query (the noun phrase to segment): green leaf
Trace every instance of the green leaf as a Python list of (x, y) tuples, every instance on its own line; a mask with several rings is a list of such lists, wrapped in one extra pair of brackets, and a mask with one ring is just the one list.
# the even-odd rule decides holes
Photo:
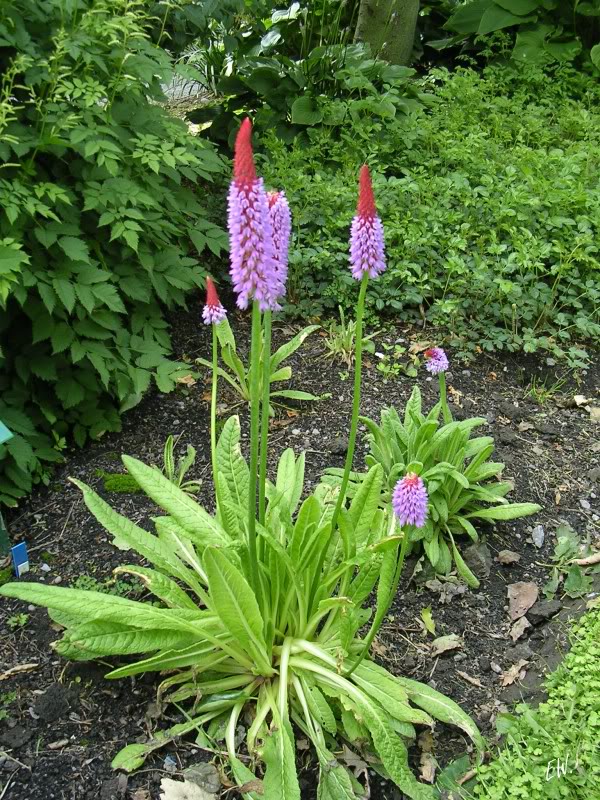
[(291, 109), (291, 120), (293, 124), (310, 126), (319, 124), (323, 118), (323, 113), (317, 106), (313, 98), (308, 94), (303, 94), (293, 102)]
[(275, 372), (279, 365), (300, 347), (309, 335), (321, 327), (318, 325), (311, 325), (304, 328), (286, 343), (281, 346), (271, 355), (270, 363), (271, 373)]
[(248, 501), (249, 473), (248, 465), (243, 457), (240, 445), (241, 431), (239, 416), (232, 416), (226, 421), (216, 447), (216, 461), (219, 479), (223, 479), (226, 483), (232, 498), (237, 505), (241, 507), (246, 505)]
[(383, 469), (377, 464), (369, 470), (352, 501), (348, 513), (347, 520), (354, 535), (358, 551), (369, 543), (372, 530), (373, 521), (379, 505), (383, 476)]
[(73, 261), (80, 261), (89, 263), (89, 252), (88, 247), (84, 240), (71, 236), (63, 236), (58, 239), (58, 244), (67, 256)]
[(542, 5), (542, 0), (493, 0), (497, 5), (514, 14), (524, 16), (530, 13)]
[(483, 15), (488, 8), (493, 5), (493, 0), (471, 0), (460, 5), (443, 26), (446, 29), (453, 30), (463, 34), (476, 33), (478, 29)]
[(458, 573), (469, 587), (475, 589), (479, 588), (480, 582), (470, 569), (462, 557), (454, 542), (452, 534), (450, 534), (452, 554), (456, 564)]
[(515, 15), (501, 7), (494, 2), (483, 14), (477, 31), (477, 35), (483, 35), (508, 27), (521, 24), (530, 18)]
[(65, 323), (58, 323), (52, 332), (51, 339), (53, 354), (56, 354), (64, 351), (70, 346), (75, 336), (72, 327)]
[(147, 745), (141, 744), (130, 744), (119, 751), (110, 764), (114, 770), (122, 770), (126, 772), (132, 772), (140, 768), (144, 763), (149, 754), (152, 752), (152, 748)]
[(533, 503), (514, 503), (516, 504), (501, 505), (483, 509), (472, 512), (467, 515), (468, 518), (474, 518), (494, 520), (509, 520), (534, 514), (541, 510), (541, 506)]
[(71, 282), (66, 279), (60, 278), (55, 278), (52, 283), (54, 289), (59, 298), (66, 309), (70, 313), (72, 313), (75, 305), (75, 290)]
[(214, 543), (228, 543), (228, 538), (224, 530), (214, 518), (209, 514), (191, 497), (170, 481), (155, 468), (147, 466), (140, 461), (128, 456), (123, 456), (122, 460), (129, 473), (133, 476), (140, 486), (149, 497), (175, 519), (188, 534), (197, 542), (203, 541), (207, 544)]
[(294, 743), (292, 739), (289, 726), (283, 725), (277, 728), (272, 729), (266, 737), (262, 753), (266, 768), (264, 779), (264, 790), (263, 794), (264, 800), (300, 800), (300, 789), (296, 769)]
[(591, 48), (590, 53), (591, 58), (592, 62), (596, 68), (600, 69), (600, 44), (596, 44)]
[(266, 674), (271, 674), (272, 668), (267, 654), (263, 630), (264, 625), (259, 606), (253, 591), (240, 571), (232, 564), (224, 553), (216, 548), (209, 547), (205, 552), (203, 560), (208, 579), (211, 604), (215, 612), (238, 644), (255, 659), (259, 669)]

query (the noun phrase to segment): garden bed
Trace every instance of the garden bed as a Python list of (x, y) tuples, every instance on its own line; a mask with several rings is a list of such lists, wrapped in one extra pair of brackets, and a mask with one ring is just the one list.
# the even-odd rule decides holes
[[(427, 585), (419, 571), (407, 587), (415, 562), (410, 560), (396, 601), (375, 643), (375, 655), (393, 672), (424, 681), (452, 697), (474, 716), (484, 733), (490, 733), (497, 711), (521, 697), (536, 698), (542, 672), (557, 661), (564, 626), (545, 621), (546, 606), (516, 643), (508, 636), (507, 585), (533, 581), (540, 589), (546, 581), (558, 524), (569, 523), (582, 539), (599, 540), (598, 498), (598, 424), (590, 420), (589, 403), (578, 405), (572, 398), (579, 394), (598, 406), (598, 369), (590, 370), (578, 385), (563, 384), (560, 397), (550, 392), (542, 404), (528, 390), (534, 380), (539, 392), (548, 368), (532, 358), (498, 358), (482, 354), (470, 365), (451, 363), (449, 393), (455, 417), (484, 416), (489, 421), (483, 432), (496, 438), (496, 459), (506, 463), (505, 476), (514, 480), (513, 502), (534, 501), (543, 507), (537, 516), (503, 523), (486, 530), (486, 547), (471, 553), (470, 564), (484, 576), (479, 591), (458, 589), (453, 583)], [(210, 757), (188, 739), (157, 752), (140, 771), (129, 777), (114, 775), (109, 762), (127, 742), (142, 741), (178, 719), (168, 708), (166, 718), (157, 717), (155, 699), (156, 676), (112, 682), (102, 679), (109, 665), (67, 662), (52, 653), (48, 644), (59, 636), (43, 610), (3, 599), (0, 609), (0, 796), (14, 800), (158, 798), (161, 778)], [(78, 490), (66, 481), (69, 475), (89, 483), (122, 513), (145, 527), (156, 509), (142, 494), (104, 491), (102, 473), (121, 472), (119, 457), (123, 452), (161, 466), (164, 441), (170, 433), (178, 438), (181, 451), (190, 442), (198, 451), (190, 477), (203, 479), (199, 500), (212, 506), (208, 428), (208, 387), (201, 376), (194, 385), (182, 384), (172, 395), (151, 394), (124, 419), (123, 433), (108, 435), (85, 450), (72, 452), (47, 489), (40, 490), (7, 520), (13, 541), (27, 540), (32, 569), (28, 579), (94, 588), (110, 579), (113, 568), (136, 557), (116, 550), (84, 505)], [(279, 410), (271, 428), (271, 465), (285, 447), (307, 451), (307, 488), (316, 483), (325, 467), (343, 465), (353, 384), (345, 365), (324, 358), (323, 340), (317, 331), (292, 358), (294, 388), (331, 397), (292, 411)], [(422, 368), (416, 378), (386, 376), (377, 369), (378, 356), (368, 355), (365, 367), (361, 412), (376, 419), (384, 404), (402, 409), (416, 381), (422, 389), (426, 408), (436, 401), (437, 385)], [(208, 352), (209, 336), (196, 310), (173, 320), (177, 354), (191, 360)], [(434, 735), (434, 754), (442, 766), (466, 751), (468, 742), (454, 730), (440, 724)], [(429, 331), (400, 328), (375, 337), (376, 349), (397, 342), (419, 349), (434, 343)], [(435, 657), (420, 612), (430, 606), (437, 637), (458, 634), (463, 645)], [(224, 390), (220, 397), (222, 415), (240, 413), (247, 432), (246, 408)], [(402, 796), (371, 772), (371, 797), (388, 800)], [(309, 752), (300, 750), (301, 779), (309, 799), (314, 781)], [(495, 559), (501, 550), (515, 551), (521, 560), (504, 566)], [(247, 341), (247, 317), (232, 320), (240, 341)], [(293, 331), (281, 322), (275, 329), (276, 345), (289, 338)], [(531, 541), (532, 529), (542, 525), (545, 539), (539, 548)], [(354, 463), (361, 467), (365, 444), (361, 440)], [(419, 750), (415, 747), (414, 766), (419, 768)], [(121, 582), (116, 588), (125, 593), (129, 587)]]

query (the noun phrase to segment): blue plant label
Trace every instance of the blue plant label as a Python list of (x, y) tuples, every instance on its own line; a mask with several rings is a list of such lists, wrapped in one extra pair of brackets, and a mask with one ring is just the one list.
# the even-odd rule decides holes
[(0, 445), (12, 438), (13, 434), (6, 426), (1, 420), (0, 423)]
[(28, 554), (26, 545), (24, 542), (12, 547), (11, 552), (14, 569), (16, 576), (19, 577), (28, 572), (30, 567)]

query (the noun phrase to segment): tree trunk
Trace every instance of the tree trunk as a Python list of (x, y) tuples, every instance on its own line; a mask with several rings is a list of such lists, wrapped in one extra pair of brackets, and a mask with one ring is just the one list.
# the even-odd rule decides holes
[(361, 0), (359, 9), (354, 41), (369, 43), (373, 55), (377, 55), (393, 64), (400, 64), (405, 65), (410, 63), (414, 40), (419, 7), (419, 0)]

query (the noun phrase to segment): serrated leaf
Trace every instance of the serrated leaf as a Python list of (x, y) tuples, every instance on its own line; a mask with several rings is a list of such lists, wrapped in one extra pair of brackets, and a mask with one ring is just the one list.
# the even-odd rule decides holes
[(89, 252), (88, 247), (84, 240), (82, 239), (71, 236), (61, 236), (58, 240), (58, 244), (66, 255), (73, 261), (81, 261), (89, 263)]
[(533, 503), (514, 503), (516, 504), (501, 505), (477, 510), (468, 514), (467, 518), (474, 518), (494, 520), (509, 520), (537, 513), (541, 510), (541, 506)]
[(294, 745), (287, 727), (283, 725), (270, 731), (266, 738), (262, 753), (266, 768), (264, 779), (264, 800), (300, 800), (300, 789), (296, 770)]

